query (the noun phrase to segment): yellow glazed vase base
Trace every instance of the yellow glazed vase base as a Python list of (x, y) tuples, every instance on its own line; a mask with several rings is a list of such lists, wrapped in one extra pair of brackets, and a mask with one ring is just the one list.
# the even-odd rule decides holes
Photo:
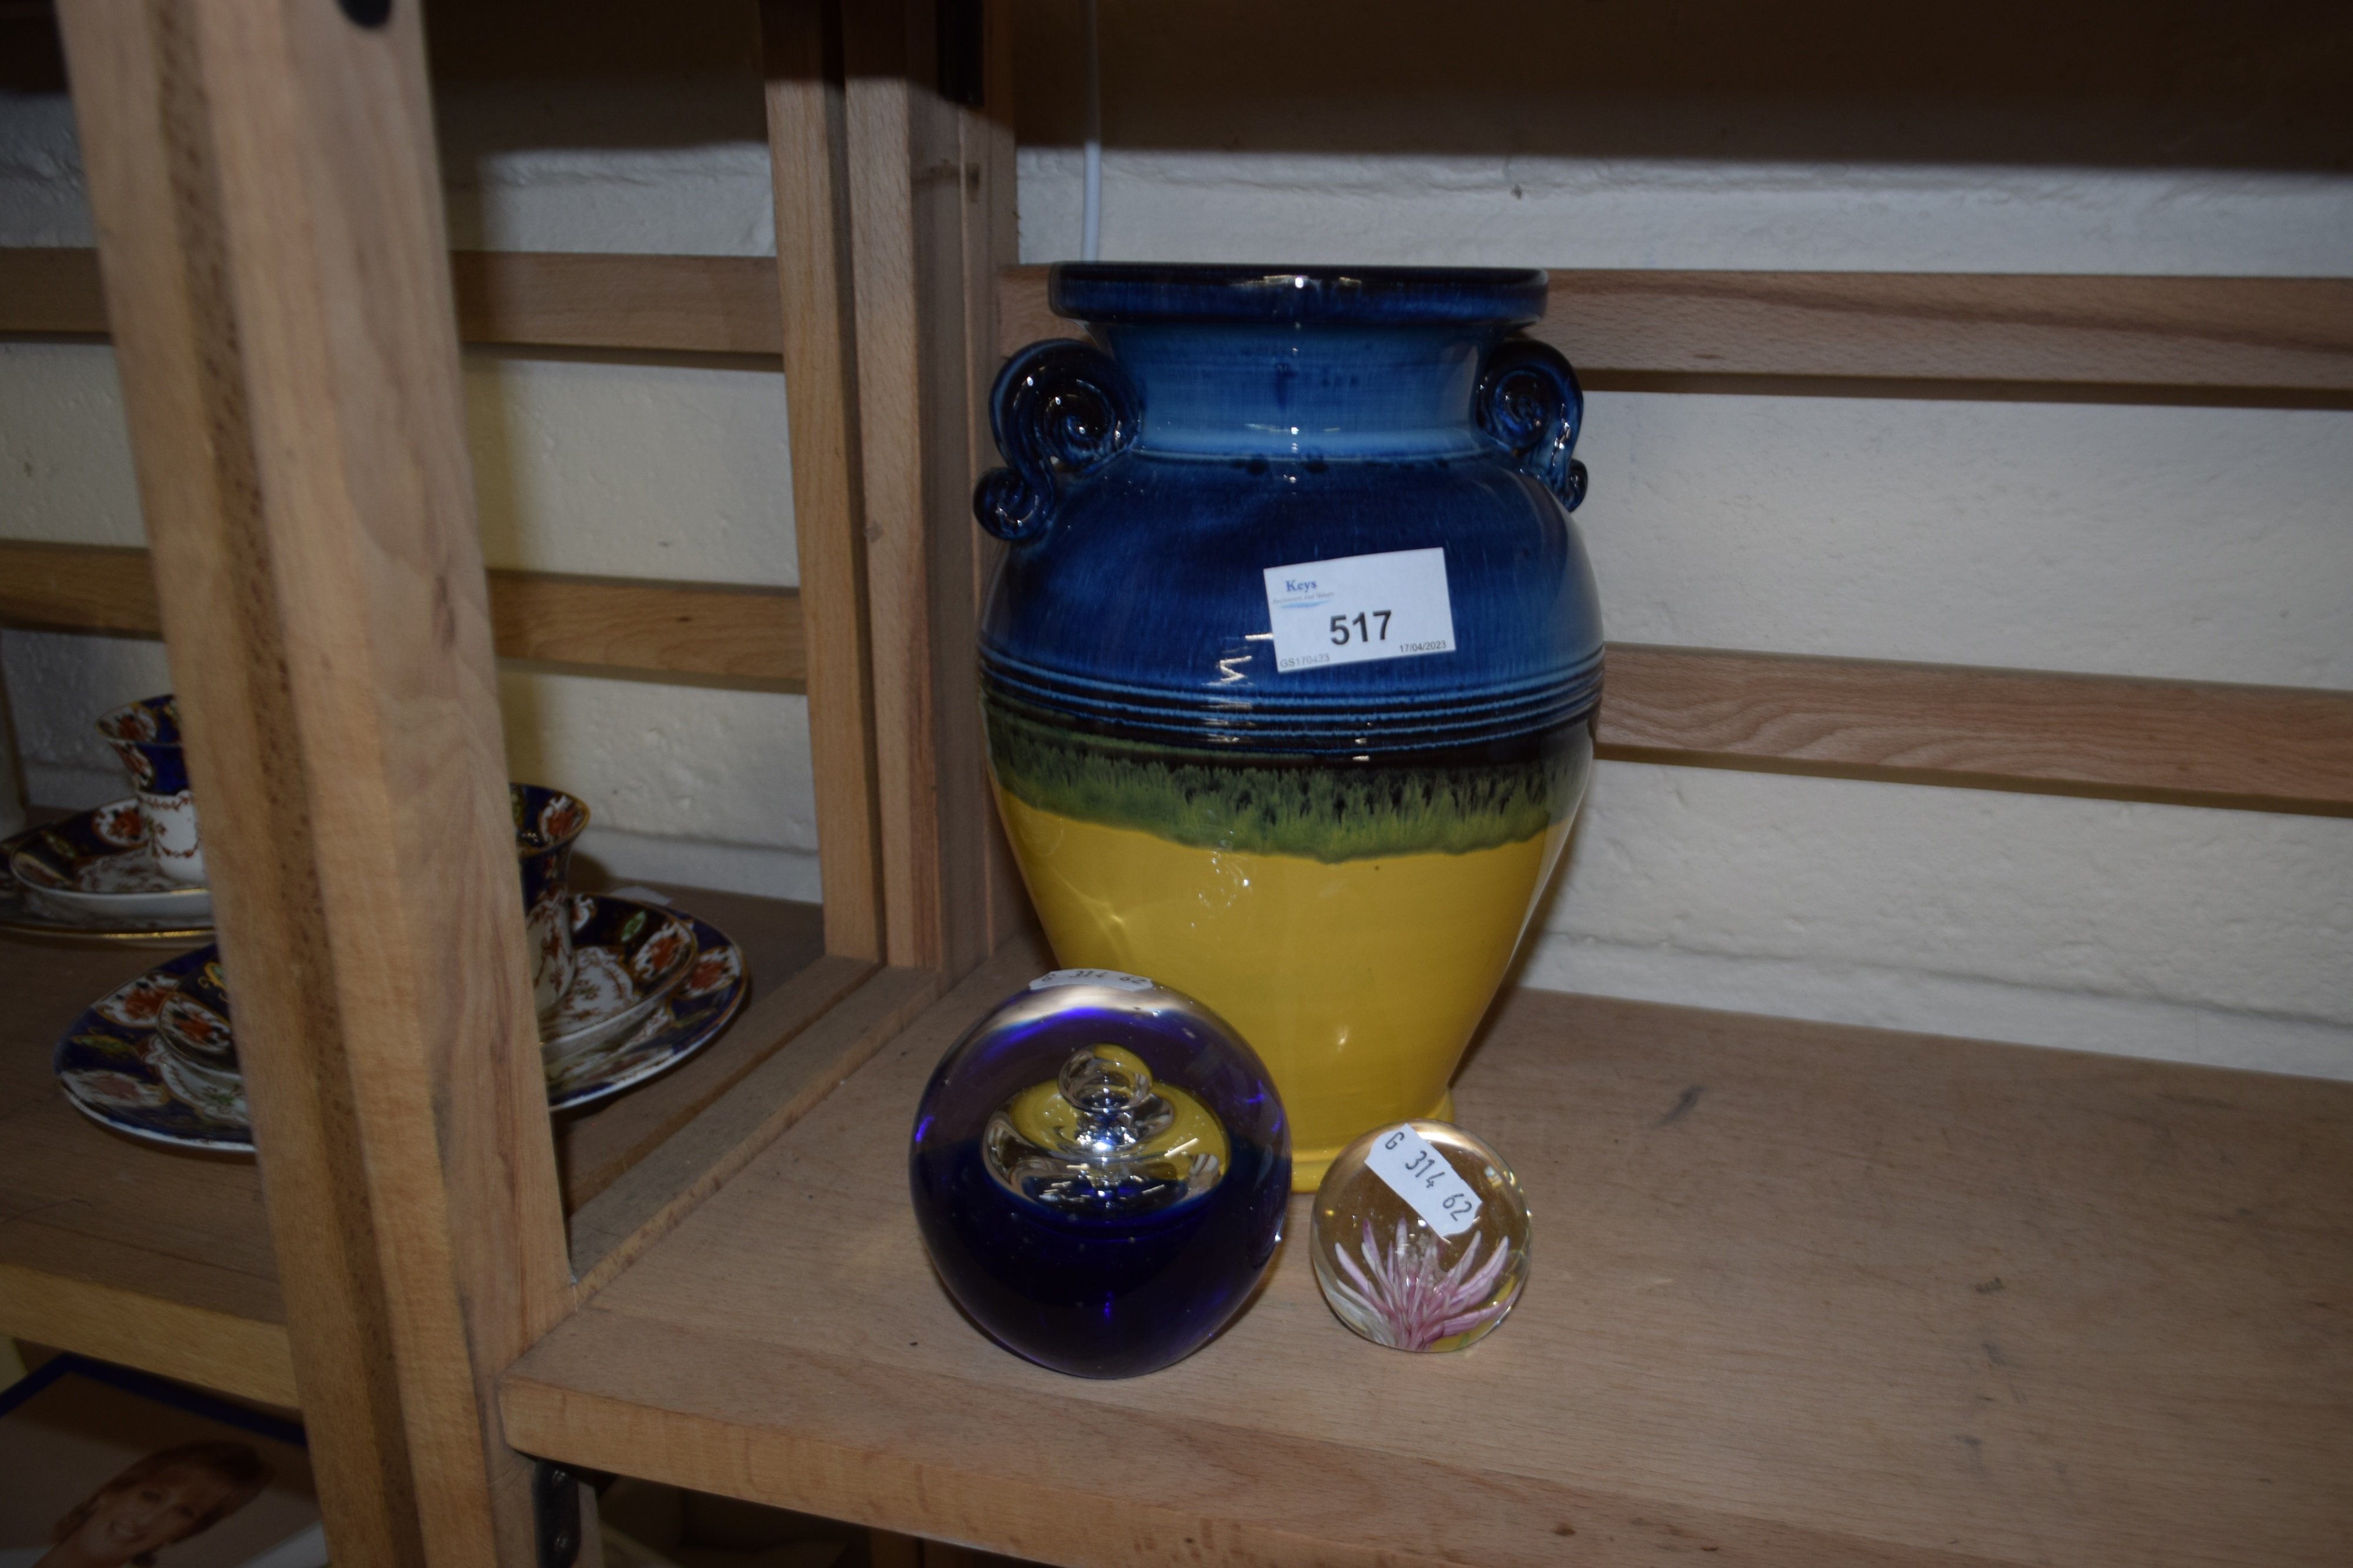
[(1235, 1027), (1265, 1061), (1289, 1113), (1297, 1190), (1311, 1190), (1332, 1159), (1365, 1131), (1407, 1119), (1451, 1115), (1448, 1081), (1497, 987), (1569, 832), (1567, 817), (1520, 841), (1458, 853), (1430, 851), (1339, 860), (1188, 846), (1155, 834), (1042, 811), (999, 789), (999, 810), (1059, 963), (1137, 973), (1202, 1000)]
[[(1295, 1193), (1313, 1193), (1319, 1188), (1331, 1165), (1348, 1147), (1347, 1142), (1327, 1147), (1310, 1150), (1293, 1149), (1292, 1190)], [(1453, 1122), (1455, 1109), (1451, 1086), (1444, 1090), (1434, 1107), (1410, 1116), (1399, 1116), (1396, 1121), (1423, 1120)]]

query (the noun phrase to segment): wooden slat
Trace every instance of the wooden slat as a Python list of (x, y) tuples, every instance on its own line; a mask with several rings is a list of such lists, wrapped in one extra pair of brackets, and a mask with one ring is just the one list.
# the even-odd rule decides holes
[(756, 1154), (824, 1100), (940, 994), (936, 973), (893, 968), (874, 971), (846, 998), (794, 1035), (717, 1100), (571, 1217), (572, 1249), (584, 1297), (603, 1288), (744, 1168)]
[[(458, 251), (449, 257), (460, 337), (478, 344), (777, 355), (781, 347), (774, 262), (764, 258)], [(0, 247), (0, 333), (104, 334), (108, 328), (96, 251), (80, 248)]]
[(995, 209), (1011, 201), (1009, 169), (987, 152), (992, 135), (980, 115), (937, 95), (935, 0), (899, 7), (845, 6), (843, 16), (847, 82), (844, 116), (851, 236), (887, 955), (892, 964), (960, 974), (987, 954), (990, 921), (988, 818), (974, 663), (977, 531), (970, 517), (975, 355), (986, 355), (988, 289), (974, 289), (973, 249), (990, 257), (1008, 233)]
[[(1002, 462), (992, 434), (991, 393), (1003, 358), (997, 349), (998, 278), (1018, 258), (1018, 163), (1012, 109), (1017, 100), (1014, 8), (1002, 5), (979, 7), (983, 27), (983, 101), (977, 111), (961, 117), (966, 165), (978, 171), (964, 229), (965, 414), (969, 464), (963, 490), (969, 494), (984, 473)], [(1039, 922), (998, 813), (990, 805), (981, 809), (983, 921), (979, 951), (991, 953)], [(974, 532), (969, 595), (976, 629), (1007, 546), (986, 532)], [(987, 797), (986, 781), (975, 776), (972, 781)], [(978, 773), (976, 756), (961, 764)]]
[(96, 251), (85, 248), (47, 247), (0, 247), (0, 331), (37, 334), (102, 334), (108, 330)]
[[(1556, 269), (1547, 319), (1534, 331), (1593, 374), (1746, 375), (2336, 391), (2353, 389), (2353, 279), (2323, 279)], [(760, 308), (774, 265), (764, 258), (457, 253), (463, 333), (470, 342), (774, 354), (780, 340), (774, 314)], [(91, 251), (0, 249), (0, 332), (104, 332)], [(1077, 331), (1046, 309), (1043, 267), (1009, 268), (999, 286), (998, 351)]]
[[(495, 570), (489, 574), (493, 634), (501, 658), (797, 685), (806, 677), (801, 599), (797, 590), (589, 577)], [(136, 549), (0, 540), (0, 622), (30, 627), (153, 637), (161, 634), (162, 623), (148, 552)]]
[[(1530, 334), (1562, 350), (1583, 373), (1778, 376), (2327, 390), (2353, 390), (2353, 279), (2320, 279), (1588, 270), (1554, 269), (1547, 313)], [(1047, 308), (1045, 267), (1008, 268), (1001, 282), (998, 347), (1006, 354), (1036, 339), (1076, 335), (1079, 329)]]
[(796, 590), (594, 578), (500, 570), (489, 574), (493, 635), (501, 657), (591, 666), (797, 684), (807, 672), (802, 600)]
[(461, 338), (470, 342), (774, 355), (782, 350), (774, 262), (764, 258), (461, 252), (450, 256)]
[(843, 89), (840, 73), (838, 7), (827, 0), (772, 0), (760, 8), (777, 253), (772, 298), (779, 301), (800, 581), (810, 588), (807, 669), (811, 741), (828, 951), (844, 958), (879, 962), (883, 954), (881, 832), (867, 583)]
[[(275, 619), (258, 517), (258, 438), (243, 398), (239, 317), (227, 268), (225, 226), (193, 18), (185, 10), (80, 0), (58, 7), (94, 215), (108, 249), (109, 306), (148, 534), (185, 569), (178, 616), (196, 622), (176, 674), (181, 699), (215, 743), (190, 749), (191, 773), (208, 797), (233, 777), (242, 796), (262, 752), (256, 689), (285, 706), (259, 644), (247, 649), (228, 628)], [(321, 1020), (319, 1089), (347, 1089), (332, 996), (289, 1008), (275, 995), (240, 1007), (240, 1033), (254, 1020), (257, 1048), (243, 1052), (260, 1110), (275, 1053), (289, 1089), (268, 1116), (280, 1194), (269, 1215), (271, 1237), (304, 1265), (280, 1282), (287, 1316), (306, 1325), (292, 1347), (298, 1394), (322, 1409), (311, 1436), (323, 1510), (339, 1555), (367, 1565), (415, 1561), (424, 1551), (401, 1388), (386, 1354), (393, 1336), (354, 1119), (322, 1104), (303, 1116), (297, 1066), (285, 1047), (305, 1010)], [(221, 895), (235, 888), (248, 858), (256, 890), (239, 944), (270, 950), (290, 980), (309, 973), (321, 945), (314, 929), (289, 918), (270, 892), (262, 806), (276, 792), (253, 787), (250, 810), (235, 795), (206, 812), (207, 866)], [(287, 804), (291, 876), (310, 862), (313, 830), (296, 796)]]
[(2353, 807), (2353, 692), (2141, 679), (1611, 644), (1597, 739), (1603, 755), (1639, 760), (1813, 764), (1950, 784), (2066, 784), (2147, 795), (2213, 797), (2213, 803), (2273, 807)]
[[(58, 1272), (0, 1263), (0, 1333), (47, 1347), (78, 1352), (241, 1396), (290, 1408), (298, 1404), (290, 1341), (284, 1325), (194, 1305), (172, 1297), (78, 1279)], [(71, 1249), (85, 1257), (92, 1248), (77, 1237)]]
[(1335, 1321), (1314, 1284), (1303, 1196), (1268, 1286), (1229, 1330), (1176, 1367), (1126, 1382), (1063, 1378), (997, 1349), (947, 1301), (923, 1256), (903, 1194), (906, 1119), (941, 1051), (1040, 960), (1018, 952), (984, 967), (522, 1362), (503, 1387), (512, 1430), (538, 1453), (1078, 1568), (1632, 1564), (1674, 1557), (1788, 1568), (1968, 1563), (2337, 1564), (2353, 1510), (2353, 1085), (1530, 991), (1507, 994), (1456, 1086), (1460, 1117), (1512, 1159), (1536, 1219), (1534, 1275), (1511, 1319), (1468, 1354), (1411, 1358), (1357, 1340)]
[(326, 5), (147, 5), (141, 0), (70, 0), (60, 11), (145, 516), (196, 789), (206, 801), (206, 847), (303, 1407), (336, 1561), (350, 1564), (530, 1563), (536, 1557), (527, 1463), (507, 1445), (491, 1393), (497, 1373), (570, 1309), (572, 1291), (515, 876), (488, 603), (469, 471), (459, 358), (418, 7), (396, 6), (375, 27)]
[(29, 628), (114, 634), (151, 637), (162, 636), (162, 621), (148, 551), (143, 549), (0, 540), (0, 622)]
[(962, 435), (960, 426), (938, 433), (938, 409), (927, 419), (923, 394), (927, 358), (936, 360), (944, 345), (925, 339), (923, 262), (938, 265), (933, 234), (920, 233), (913, 174), (919, 153), (916, 139), (930, 123), (922, 92), (908, 81), (908, 7), (849, 5), (842, 16), (846, 66), (844, 132), (851, 237), (855, 337), (871, 639), (885, 954), (891, 962), (918, 968), (942, 965), (939, 876), (942, 859), (933, 712), (934, 624), (926, 467), (963, 462), (962, 454), (933, 451), (935, 434)]

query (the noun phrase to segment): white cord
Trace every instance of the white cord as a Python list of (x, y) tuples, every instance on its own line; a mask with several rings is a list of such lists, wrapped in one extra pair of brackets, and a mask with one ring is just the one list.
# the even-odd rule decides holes
[(1082, 251), (1082, 259), (1092, 262), (1100, 258), (1102, 148), (1102, 121), (1097, 0), (1085, 0), (1085, 122)]

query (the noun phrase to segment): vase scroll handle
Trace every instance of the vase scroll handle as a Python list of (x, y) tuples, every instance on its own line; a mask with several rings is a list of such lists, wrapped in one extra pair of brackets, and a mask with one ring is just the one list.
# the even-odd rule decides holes
[(1055, 517), (1064, 477), (1087, 474), (1134, 442), (1141, 417), (1138, 402), (1130, 380), (1115, 362), (1090, 345), (1071, 340), (1052, 340), (1031, 344), (1009, 359), (996, 381), (990, 402), (992, 431), (1008, 465), (984, 474), (974, 493), (974, 511), (983, 529), (1016, 544), (1041, 537)]
[(1563, 355), (1546, 344), (1517, 337), (1502, 342), (1489, 356), (1482, 371), (1473, 404), (1479, 426), (1512, 451), (1521, 470), (1547, 485), (1572, 512), (1586, 496), (1587, 469), (1572, 457), (1582, 422), (1583, 395), (1573, 368)]

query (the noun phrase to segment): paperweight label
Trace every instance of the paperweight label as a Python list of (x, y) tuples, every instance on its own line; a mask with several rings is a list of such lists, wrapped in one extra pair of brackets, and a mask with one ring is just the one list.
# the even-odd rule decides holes
[(1377, 1136), (1366, 1165), (1403, 1199), (1440, 1236), (1451, 1239), (1477, 1224), (1482, 1200), (1440, 1152), (1409, 1124), (1401, 1124)]
[(1070, 985), (1091, 984), (1133, 992), (1152, 988), (1155, 983), (1147, 978), (1129, 973), (1103, 969), (1082, 968), (1054, 971), (1033, 980), (1028, 988), (1033, 991)]

